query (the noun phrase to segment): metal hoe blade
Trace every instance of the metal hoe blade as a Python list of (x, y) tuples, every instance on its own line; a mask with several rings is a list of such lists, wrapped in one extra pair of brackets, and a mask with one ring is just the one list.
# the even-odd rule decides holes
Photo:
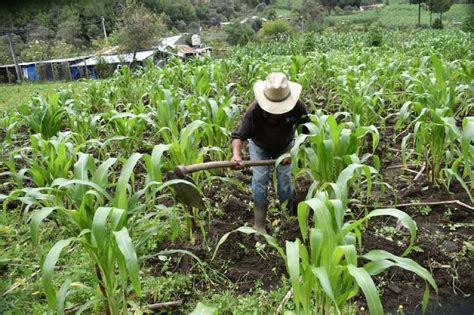
[(188, 176), (174, 173), (181, 179), (187, 180), (191, 184), (179, 183), (173, 185), (175, 193), (175, 196), (178, 202), (182, 203), (201, 210), (205, 210), (205, 204), (203, 200), (203, 196), (201, 192), (197, 188), (194, 184), (192, 178)]

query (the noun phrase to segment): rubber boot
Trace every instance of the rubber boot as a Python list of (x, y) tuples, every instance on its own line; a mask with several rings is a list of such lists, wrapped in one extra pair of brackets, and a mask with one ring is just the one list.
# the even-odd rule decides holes
[(267, 231), (265, 227), (266, 217), (267, 210), (268, 206), (267, 204), (255, 203), (254, 214), (255, 218), (255, 222), (254, 229), (263, 234), (267, 234)]

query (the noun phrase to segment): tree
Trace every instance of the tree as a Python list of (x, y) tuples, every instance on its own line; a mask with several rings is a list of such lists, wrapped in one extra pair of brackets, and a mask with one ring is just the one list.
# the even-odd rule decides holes
[(142, 5), (134, 3), (129, 3), (123, 7), (122, 12), (117, 21), (118, 28), (117, 33), (119, 42), (124, 49), (131, 51), (133, 51), (133, 60), (135, 60), (136, 52), (140, 49), (148, 48), (152, 46), (157, 36), (163, 34), (166, 29), (160, 18)]
[(55, 35), (55, 32), (51, 29), (39, 24), (36, 20), (31, 21), (33, 22), (27, 24), (26, 27), (27, 42), (30, 43), (37, 41), (43, 41), (48, 42), (54, 39)]
[(192, 4), (191, 4), (189, 0), (160, 0), (161, 6), (163, 10), (171, 19), (175, 23), (179, 21), (183, 21), (187, 24), (197, 19), (196, 13), (194, 8)]
[(300, 16), (304, 16), (302, 17), (307, 21), (312, 22), (316, 20), (317, 21), (321, 22), (323, 19), (323, 7), (318, 3), (313, 0), (306, 0), (301, 7), (299, 11)]
[(259, 32), (259, 35), (263, 37), (264, 38), (275, 38), (288, 35), (292, 32), (292, 28), (286, 20), (276, 20), (274, 21), (267, 21), (263, 23), (262, 27)]
[(79, 19), (79, 13), (72, 11), (70, 12), (64, 13), (61, 19), (62, 22), (58, 25), (58, 29), (56, 34), (56, 38), (65, 42), (73, 45), (77, 47), (81, 45), (82, 41), (80, 37), (82, 34), (81, 27), (81, 23)]
[(417, 4), (418, 4), (418, 24), (416, 25), (420, 26), (421, 24), (421, 9), (422, 3), (426, 3), (426, 0), (412, 0), (412, 2), (410, 3)]
[(226, 40), (230, 45), (244, 45), (251, 41), (255, 39), (256, 33), (250, 25), (246, 24), (233, 24), (225, 27), (225, 31), (227, 35)]
[(443, 13), (448, 11), (452, 5), (453, 4), (453, 0), (430, 0), (429, 8), (430, 10), (430, 14), (433, 13), (438, 13), (440, 14), (439, 19), (440, 17), (441, 28), (442, 26)]
[(335, 8), (337, 4), (337, 0), (320, 0), (320, 2), (323, 6), (327, 8), (328, 11), (328, 15), (331, 15), (331, 11)]

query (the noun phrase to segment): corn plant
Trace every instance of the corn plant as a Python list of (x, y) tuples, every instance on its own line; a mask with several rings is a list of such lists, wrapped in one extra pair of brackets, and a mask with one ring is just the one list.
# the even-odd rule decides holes
[(366, 136), (370, 135), (373, 153), (377, 147), (379, 140), (378, 130), (374, 126), (364, 127), (355, 127), (349, 123), (337, 123), (336, 118), (331, 115), (323, 115), (320, 113), (312, 116), (312, 122), (304, 124), (310, 133), (298, 135), (291, 151), (294, 173), (303, 172), (310, 174), (314, 182), (310, 190), (311, 191), (328, 183), (335, 182), (342, 171), (349, 165), (353, 163), (364, 163), (371, 157), (378, 163), (378, 157), (367, 153), (360, 158), (361, 150), (366, 142)]
[(214, 160), (220, 160), (230, 158), (224, 154), (227, 152), (220, 149), (226, 146), (229, 141), (231, 132), (234, 126), (236, 117), (240, 111), (238, 107), (234, 104), (234, 98), (229, 98), (221, 97), (218, 101), (202, 97), (200, 98), (201, 108), (194, 115), (202, 117), (206, 124), (204, 127), (203, 141), (208, 148), (209, 157)]
[[(293, 291), (293, 301), (296, 307), (296, 314), (338, 314), (353, 313), (352, 302), (361, 290), (366, 299), (371, 314), (384, 314), (379, 292), (372, 277), (391, 267), (396, 266), (414, 273), (427, 282), (423, 302), (424, 311), (428, 302), (430, 286), (437, 292), (438, 288), (430, 272), (412, 260), (404, 257), (409, 254), (413, 247), (416, 236), (416, 223), (404, 212), (397, 209), (378, 209), (372, 211), (362, 218), (354, 219), (348, 207), (348, 185), (355, 178), (366, 172), (367, 166), (352, 164), (342, 171), (336, 182), (331, 184), (331, 192), (319, 191), (315, 197), (302, 202), (298, 206), (298, 219), (302, 240), (287, 241), (284, 249), (272, 236), (263, 235), (268, 244), (275, 248), (284, 261)], [(390, 216), (399, 220), (410, 233), (410, 240), (401, 258), (383, 250), (372, 250), (365, 254), (361, 254), (362, 242), (362, 228), (369, 219), (381, 216)], [(237, 231), (248, 234), (257, 233), (252, 227), (240, 227)], [(228, 232), (220, 240), (214, 254), (232, 232)], [(312, 212), (311, 226), (309, 218)]]
[(40, 134), (38, 134), (31, 136), (31, 149), (32, 155), (30, 160), (31, 166), (28, 168), (27, 172), (37, 187), (42, 187), (49, 186), (56, 178), (69, 178), (74, 162), (76, 158), (76, 154), (73, 143), (69, 141), (72, 133), (69, 132), (65, 133), (59, 133), (57, 137), (53, 137), (48, 140), (44, 140)]
[[(42, 265), (42, 281), (51, 311), (64, 312), (57, 306), (63, 306), (57, 302), (60, 297), (54, 288), (53, 277), (55, 266), (62, 250), (73, 243), (78, 243), (89, 255), (95, 266), (94, 272), (97, 276), (100, 292), (104, 300), (106, 312), (110, 314), (127, 313), (127, 295), (129, 282), (136, 293), (141, 296), (141, 290), (138, 260), (130, 233), (136, 226), (134, 219), (145, 207), (140, 200), (145, 194), (147, 189), (154, 186), (159, 191), (178, 182), (173, 180), (167, 183), (150, 182), (143, 190), (133, 191), (133, 170), (142, 155), (135, 152), (129, 159), (125, 161), (116, 183), (109, 182), (112, 167), (118, 160), (114, 158), (109, 158), (97, 167), (91, 156), (86, 154), (80, 154), (78, 159), (74, 166), (74, 179), (56, 179), (48, 190), (56, 191), (54, 196), (38, 200), (37, 205), (43, 205), (41, 209), (34, 212), (30, 223), (33, 243), (38, 244), (39, 227), (42, 221), (48, 217), (53, 218), (63, 224), (75, 236), (58, 241), (50, 250), (46, 256)], [(153, 228), (145, 233), (148, 237), (153, 235)], [(141, 236), (140, 243), (147, 241)]]
[(454, 179), (458, 181), (464, 189), (473, 203), (474, 201), (474, 197), (472, 193), (474, 189), (474, 117), (465, 117), (462, 122), (462, 129), (457, 128), (454, 123), (448, 124), (456, 136), (456, 140), (459, 142), (459, 146), (454, 146), (454, 150), (448, 154), (455, 159), (451, 166), (443, 169), (443, 171), (447, 179), (447, 183), (448, 190), (452, 180)]
[(64, 119), (66, 116), (65, 107), (71, 100), (65, 100), (63, 92), (60, 94), (52, 94), (47, 100), (42, 96), (33, 97), (29, 103), (19, 107), (18, 112), (22, 115), (33, 132), (41, 134), (45, 139), (49, 139), (58, 133), (64, 124)]
[(102, 128), (102, 114), (93, 114), (87, 110), (83, 110), (87, 107), (81, 104), (82, 110), (79, 107), (75, 102), (71, 102), (65, 109), (68, 117), (69, 125), (71, 131), (74, 135), (75, 142), (78, 146), (82, 146), (86, 145), (87, 141), (93, 139), (99, 139)]
[(345, 74), (339, 76), (337, 79), (338, 92), (342, 101), (342, 106), (341, 110), (350, 112), (353, 116), (356, 122), (363, 126), (369, 125), (381, 119), (381, 115), (384, 109), (384, 100), (382, 96), (382, 92), (377, 88), (377, 76), (374, 75), (368, 78), (365, 78), (363, 71), (366, 65), (362, 64), (361, 65), (350, 67)]
[(180, 129), (185, 125), (186, 114), (184, 112), (184, 103), (179, 101), (179, 99), (173, 96), (170, 90), (164, 89), (157, 89), (151, 93), (150, 97), (154, 111), (153, 113), (155, 117), (156, 127), (165, 143), (170, 143), (172, 140), (174, 135), (178, 134)]

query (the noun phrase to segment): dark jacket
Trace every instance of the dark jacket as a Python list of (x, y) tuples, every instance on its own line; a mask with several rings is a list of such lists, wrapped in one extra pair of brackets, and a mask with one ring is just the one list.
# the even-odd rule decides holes
[(244, 141), (251, 138), (259, 147), (271, 153), (281, 153), (293, 140), (296, 127), (300, 124), (303, 124), (310, 121), (308, 115), (305, 104), (299, 100), (292, 110), (284, 114), (278, 115), (278, 121), (271, 121), (265, 118), (265, 112), (255, 100), (249, 107), (236, 130), (231, 135), (232, 139), (238, 138)]

